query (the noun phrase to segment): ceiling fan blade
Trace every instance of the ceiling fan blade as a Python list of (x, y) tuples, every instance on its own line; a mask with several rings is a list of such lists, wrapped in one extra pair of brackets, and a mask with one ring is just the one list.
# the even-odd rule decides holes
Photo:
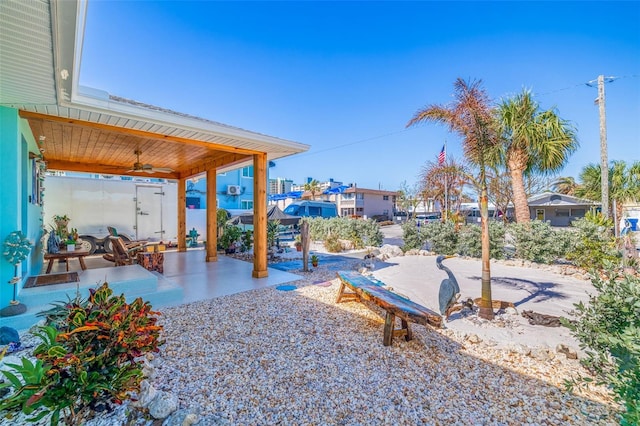
[(161, 167), (157, 168), (153, 168), (152, 170), (156, 171), (154, 172), (167, 173), (172, 173), (174, 170), (170, 168), (164, 168)]

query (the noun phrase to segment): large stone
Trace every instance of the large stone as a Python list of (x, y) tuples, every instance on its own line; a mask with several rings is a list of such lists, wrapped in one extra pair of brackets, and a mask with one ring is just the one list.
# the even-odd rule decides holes
[(20, 338), (18, 332), (14, 329), (10, 327), (2, 326), (0, 329), (0, 345), (7, 345), (10, 343), (20, 343)]
[(196, 414), (184, 409), (181, 409), (176, 411), (169, 416), (163, 421), (162, 426), (190, 426), (196, 424), (200, 421), (200, 417)]
[(157, 395), (151, 402), (148, 407), (149, 413), (153, 418), (158, 419), (164, 419), (172, 413), (178, 409), (178, 398), (173, 394), (161, 391), (158, 391)]

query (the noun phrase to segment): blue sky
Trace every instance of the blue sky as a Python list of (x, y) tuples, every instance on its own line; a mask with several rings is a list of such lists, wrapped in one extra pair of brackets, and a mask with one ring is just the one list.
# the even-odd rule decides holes
[(640, 161), (640, 2), (222, 2), (204, 1), (89, 1), (80, 82), (86, 86), (105, 90), (109, 93), (250, 130), (311, 145), (309, 152), (279, 160), (269, 174), (303, 183), (307, 176), (323, 181), (331, 178), (363, 187), (398, 190), (402, 182), (415, 183), (426, 161), (434, 161), (446, 139), (449, 155), (461, 158), (460, 140), (442, 125), (428, 124), (406, 130), (405, 125), (417, 110), (429, 104), (449, 103), (455, 78), (480, 79), (494, 101), (530, 88), (543, 109), (557, 108), (559, 115), (575, 124), (581, 146), (561, 175), (576, 177), (587, 163), (600, 163), (599, 118), (596, 104), (597, 89), (584, 84), (602, 75), (619, 77), (606, 85), (607, 130), (610, 160)]

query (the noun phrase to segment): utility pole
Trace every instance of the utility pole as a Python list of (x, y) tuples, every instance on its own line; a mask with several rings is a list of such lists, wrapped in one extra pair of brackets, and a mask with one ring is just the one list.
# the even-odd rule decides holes
[(609, 176), (607, 139), (606, 132), (606, 119), (605, 100), (604, 75), (598, 75), (598, 96), (600, 135), (601, 165), (601, 181), (602, 203), (602, 213), (605, 218), (609, 218), (609, 184), (608, 180)]
[[(605, 218), (609, 218), (609, 179), (608, 154), (606, 130), (605, 90), (604, 87), (605, 82), (611, 82), (615, 80), (615, 77), (606, 77), (603, 75), (599, 75), (597, 79), (598, 91), (598, 97), (595, 102), (599, 107), (600, 142), (601, 160), (601, 197), (602, 213)], [(593, 80), (586, 84), (591, 87), (593, 87)]]

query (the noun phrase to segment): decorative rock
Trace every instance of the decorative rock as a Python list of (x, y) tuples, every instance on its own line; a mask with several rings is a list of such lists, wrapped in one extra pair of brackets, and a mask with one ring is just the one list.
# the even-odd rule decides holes
[(140, 384), (140, 391), (139, 395), (138, 400), (134, 405), (144, 408), (147, 408), (151, 403), (158, 396), (158, 392), (153, 385), (150, 384), (148, 380), (142, 380)]
[(380, 249), (381, 256), (386, 256), (387, 259), (393, 257), (399, 257), (404, 256), (404, 252), (400, 249), (400, 247), (394, 245), (384, 244)]
[(512, 307), (508, 307), (505, 309), (505, 313), (508, 315), (513, 315), (517, 316), (518, 314), (518, 312), (516, 308)]
[(563, 344), (558, 344), (556, 348), (556, 352), (564, 354), (568, 359), (576, 359), (578, 358), (577, 353), (576, 351)]
[(0, 345), (7, 345), (10, 343), (20, 343), (20, 338), (18, 332), (14, 329), (10, 327), (2, 326), (0, 329)]
[(172, 413), (178, 409), (178, 398), (173, 394), (161, 391), (158, 391), (157, 395), (151, 402), (148, 406), (149, 413), (153, 418), (158, 419), (163, 419), (167, 417)]
[(466, 340), (470, 342), (470, 343), (477, 344), (483, 341), (482, 340), (477, 334), (470, 334), (467, 338)]
[(170, 415), (163, 421), (162, 426), (189, 426), (199, 423), (200, 419), (198, 415), (184, 409), (179, 409)]

